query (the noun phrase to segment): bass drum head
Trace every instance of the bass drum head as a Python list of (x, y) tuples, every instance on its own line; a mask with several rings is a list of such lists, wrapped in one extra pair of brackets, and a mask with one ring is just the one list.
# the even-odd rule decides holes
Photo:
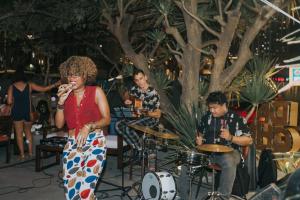
[(166, 172), (148, 172), (144, 177), (142, 183), (142, 191), (144, 199), (151, 200), (158, 200), (162, 199), (167, 200), (172, 200), (175, 198), (176, 194), (176, 185), (173, 177), (170, 173)]
[(160, 190), (161, 186), (160, 185), (159, 180), (154, 172), (148, 172), (144, 177), (142, 183), (142, 192), (145, 199), (154, 200), (159, 200), (160, 196), (161, 196), (161, 192)]

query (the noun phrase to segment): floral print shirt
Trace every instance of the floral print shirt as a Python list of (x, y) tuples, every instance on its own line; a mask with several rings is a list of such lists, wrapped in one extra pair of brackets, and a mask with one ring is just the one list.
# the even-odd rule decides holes
[(236, 149), (239, 149), (239, 145), (233, 144), (229, 141), (227, 141), (219, 136), (221, 127), (228, 129), (231, 135), (236, 136), (242, 136), (242, 135), (251, 137), (251, 133), (250, 128), (246, 125), (246, 120), (234, 112), (229, 110), (224, 116), (220, 117), (213, 117), (211, 113), (209, 112), (205, 114), (202, 118), (200, 123), (198, 127), (198, 131), (203, 134), (204, 140), (205, 138), (204, 143), (209, 144), (219, 144), (223, 145), (230, 146)]
[(141, 90), (138, 86), (133, 86), (130, 91), (130, 95), (134, 97), (143, 101), (143, 105), (142, 103), (143, 109), (145, 109), (151, 111), (153, 111), (159, 108), (160, 104), (160, 98), (158, 92), (152, 87), (150, 85), (146, 91)]

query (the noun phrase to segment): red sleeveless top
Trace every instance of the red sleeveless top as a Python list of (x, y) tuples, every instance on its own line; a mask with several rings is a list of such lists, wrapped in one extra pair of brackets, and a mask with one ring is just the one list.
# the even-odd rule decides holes
[(71, 92), (64, 104), (64, 114), (66, 122), (67, 125), (69, 130), (71, 129), (75, 129), (75, 137), (76, 139), (80, 129), (87, 123), (89, 123), (97, 121), (101, 119), (101, 114), (99, 109), (95, 101), (96, 90), (96, 86), (86, 86), (85, 89), (84, 94), (79, 106), (77, 106), (77, 101), (75, 95)]

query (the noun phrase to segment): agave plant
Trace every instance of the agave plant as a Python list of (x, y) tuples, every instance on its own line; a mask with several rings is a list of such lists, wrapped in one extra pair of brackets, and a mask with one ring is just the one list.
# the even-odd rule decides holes
[(172, 79), (171, 81), (164, 72), (163, 70), (159, 69), (151, 72), (153, 73), (153, 74), (158, 88), (156, 88), (164, 91), (164, 92), (168, 94), (168, 93), (171, 89), (171, 83)]
[(191, 149), (195, 148), (195, 135), (197, 131), (198, 120), (201, 118), (202, 114), (201, 110), (196, 106), (192, 106), (192, 111), (190, 112), (187, 106), (183, 105), (178, 109), (174, 108), (172, 113), (167, 113), (166, 116), (167, 121), (171, 124), (180, 138), (179, 143), (180, 148), (184, 147), (187, 149)]
[(271, 77), (279, 71), (279, 70), (272, 68), (274, 61), (267, 58), (261, 57), (254, 57), (254, 59), (250, 61), (246, 67), (250, 74), (249, 79), (246, 80), (245, 85), (240, 92), (240, 96), (241, 100), (248, 102), (252, 105), (252, 107), (246, 118), (247, 120), (251, 116), (254, 111), (257, 110), (258, 106), (263, 103), (272, 100), (277, 94), (277, 88), (276, 84), (272, 81)]
[(271, 77), (279, 71), (273, 68), (272, 68), (274, 61), (267, 58), (255, 57), (254, 58), (254, 59), (249, 62), (247, 66), (246, 66), (250, 73), (251, 73), (251, 77), (247, 80), (246, 81), (245, 86), (241, 91), (241, 99), (252, 104), (254, 106), (256, 106), (262, 103), (269, 101), (275, 97), (277, 93), (277, 88), (276, 84), (272, 81)]

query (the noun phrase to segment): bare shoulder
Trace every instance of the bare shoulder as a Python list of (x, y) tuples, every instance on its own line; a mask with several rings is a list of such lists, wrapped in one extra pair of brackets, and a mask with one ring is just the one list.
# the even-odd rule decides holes
[(102, 88), (98, 86), (96, 86), (96, 96), (101, 98), (101, 97), (105, 96), (105, 94)]

